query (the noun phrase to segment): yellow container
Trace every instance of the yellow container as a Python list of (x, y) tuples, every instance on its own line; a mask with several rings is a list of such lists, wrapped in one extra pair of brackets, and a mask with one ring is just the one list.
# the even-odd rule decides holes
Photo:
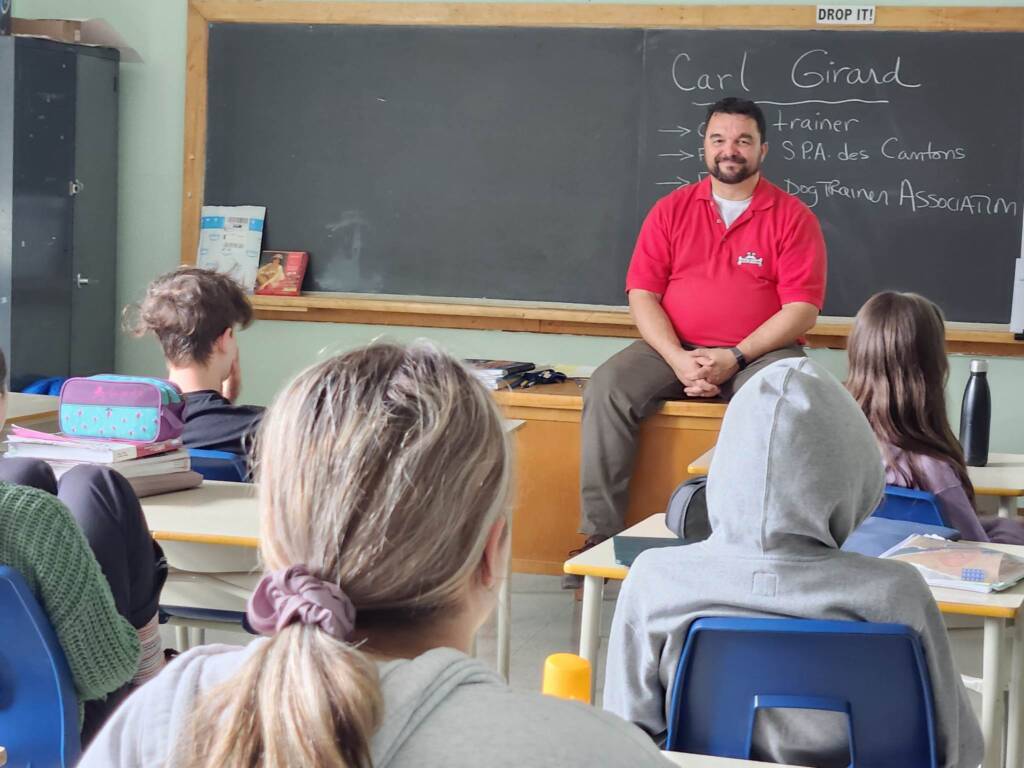
[(545, 662), (542, 687), (542, 693), (560, 698), (580, 701), (589, 704), (591, 700), (591, 666), (589, 661), (575, 654), (565, 653), (556, 653), (548, 656)]

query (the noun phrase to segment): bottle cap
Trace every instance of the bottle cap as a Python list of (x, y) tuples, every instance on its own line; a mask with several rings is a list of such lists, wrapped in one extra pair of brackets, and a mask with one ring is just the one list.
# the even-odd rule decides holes
[(580, 701), (589, 704), (591, 697), (591, 665), (586, 659), (571, 653), (558, 653), (548, 656), (545, 662), (542, 685), (542, 693), (560, 698)]
[(971, 361), (971, 365), (970, 367), (971, 373), (986, 373), (988, 369), (988, 364), (986, 360), (975, 359)]

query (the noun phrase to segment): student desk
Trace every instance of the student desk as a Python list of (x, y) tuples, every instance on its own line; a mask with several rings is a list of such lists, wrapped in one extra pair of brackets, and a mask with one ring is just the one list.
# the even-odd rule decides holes
[[(1013, 517), (1017, 515), (1018, 498), (1024, 495), (1024, 454), (990, 453), (988, 464), (984, 467), (967, 467), (968, 473), (977, 495), (999, 497), (999, 517)], [(714, 453), (713, 447), (689, 464), (687, 471), (694, 476), (708, 473)]]
[(262, 575), (257, 552), (259, 541), (259, 518), (254, 485), (242, 483), (205, 481), (200, 486), (182, 491), (146, 497), (140, 500), (149, 528), (164, 550), (170, 569), (161, 597), (161, 602), (168, 605), (190, 606), (231, 611), (243, 611), (246, 601)]
[[(1024, 692), (1024, 583), (1003, 592), (986, 594), (954, 589), (931, 588), (934, 597), (942, 613), (981, 617), (984, 621), (982, 727), (986, 745), (1001, 744), (1001, 691), (1005, 681), (1004, 644), (1008, 622), (1012, 619), (1014, 625), (1010, 637), (1009, 724), (1007, 738), (1007, 767), (1024, 765)], [(614, 557), (613, 543), (610, 539), (565, 562), (564, 572), (584, 576), (580, 648), (580, 655), (595, 664), (598, 657), (600, 621), (605, 579), (625, 579), (629, 568), (616, 564)], [(664, 514), (656, 514), (624, 531), (623, 535), (673, 538), (674, 534), (665, 527)], [(985, 768), (999, 766), (999, 749), (986, 747)], [(995, 548), (1024, 557), (1024, 546), (990, 544)]]
[(757, 761), (673, 752), (662, 752), (663, 756), (667, 759), (670, 764), (687, 768), (796, 768), (780, 764), (770, 764)]
[(59, 398), (55, 396), (11, 392), (7, 396), (7, 404), (6, 425), (16, 424), (38, 430), (51, 432), (57, 430)]
[[(580, 513), (580, 422), (584, 382), (571, 381), (523, 389), (495, 391), (494, 398), (506, 417), (526, 422), (517, 434), (515, 521), (512, 544), (512, 570), (560, 576), (567, 551), (580, 546), (582, 539), (578, 532)], [(627, 524), (638, 522), (656, 511), (663, 511), (672, 490), (686, 478), (686, 465), (716, 442), (726, 404), (720, 401), (666, 401), (658, 413), (646, 420), (640, 431), (638, 451), (631, 485)]]

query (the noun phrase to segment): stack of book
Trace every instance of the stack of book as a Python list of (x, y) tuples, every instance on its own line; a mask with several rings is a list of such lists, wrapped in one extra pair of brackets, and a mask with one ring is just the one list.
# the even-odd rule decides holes
[(79, 464), (92, 464), (106, 466), (118, 472), (126, 478), (140, 496), (195, 486), (201, 482), (201, 476), (190, 470), (190, 458), (180, 439), (149, 443), (131, 441), (77, 438), (59, 433), (51, 434), (13, 425), (7, 439), (7, 456), (36, 458), (48, 462), (57, 478)]
[(983, 592), (1002, 591), (1024, 580), (1024, 559), (983, 544), (968, 542), (954, 542), (930, 535), (912, 535), (882, 554), (882, 558), (898, 560), (912, 564), (919, 570), (927, 583), (932, 586)]
[(489, 389), (495, 390), (507, 387), (515, 387), (523, 373), (533, 370), (533, 363), (504, 360), (478, 359), (466, 359), (465, 363), (476, 377)]

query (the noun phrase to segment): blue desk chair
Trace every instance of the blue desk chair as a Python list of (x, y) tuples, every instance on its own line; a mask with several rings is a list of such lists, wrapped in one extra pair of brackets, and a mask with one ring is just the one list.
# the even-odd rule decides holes
[(189, 448), (188, 452), (191, 460), (191, 469), (199, 473), (207, 480), (216, 480), (234, 482), (247, 482), (248, 471), (245, 458), (231, 452)]
[(7, 751), (8, 768), (23, 768), (27, 766), (58, 766), (70, 768), (77, 762), (80, 752), (77, 697), (67, 661), (52, 626), (19, 572), (7, 566), (0, 566), (0, 614), (3, 618), (0, 641), (0, 743)]
[(877, 509), (873, 512), (873, 516), (897, 520), (940, 526), (948, 526), (941, 512), (934, 494), (923, 491), (890, 485), (886, 485), (883, 498)]
[(26, 394), (37, 394), (55, 396), (59, 396), (62, 386), (68, 377), (58, 377), (48, 377), (35, 380), (15, 391), (19, 391)]
[(748, 759), (758, 709), (806, 709), (834, 711), (847, 714), (851, 767), (884, 765), (905, 768), (933, 768), (937, 767), (932, 691), (922, 648), (915, 631), (903, 625), (860, 622), (751, 618), (702, 618), (692, 623), (680, 659), (672, 692), (666, 750)]

